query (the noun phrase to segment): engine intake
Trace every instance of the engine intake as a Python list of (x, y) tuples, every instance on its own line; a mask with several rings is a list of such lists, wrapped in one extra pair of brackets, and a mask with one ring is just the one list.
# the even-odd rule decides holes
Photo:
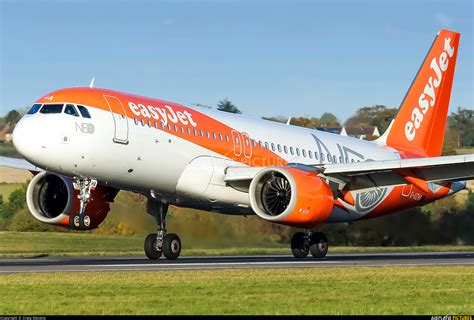
[(309, 228), (326, 221), (332, 211), (334, 202), (333, 194), (330, 188), (323, 179), (317, 176), (315, 172), (307, 172), (293, 168), (285, 167), (274, 167), (263, 169), (253, 178), (249, 189), (250, 203), (253, 210), (258, 216), (266, 220), (286, 225)]

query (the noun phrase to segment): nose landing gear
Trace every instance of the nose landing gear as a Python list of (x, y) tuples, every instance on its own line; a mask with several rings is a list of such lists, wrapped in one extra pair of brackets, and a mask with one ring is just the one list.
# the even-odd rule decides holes
[(156, 200), (149, 198), (147, 204), (147, 213), (154, 217), (158, 226), (157, 233), (150, 234), (146, 237), (144, 245), (144, 250), (147, 257), (152, 260), (158, 259), (163, 255), (169, 260), (174, 260), (179, 257), (181, 250), (181, 241), (177, 234), (170, 233), (168, 234), (165, 227), (165, 220), (168, 209), (168, 205)]
[(318, 232), (313, 232), (309, 230), (305, 230), (305, 232), (299, 232), (294, 234), (291, 241), (291, 247), (292, 253), (294, 257), (299, 259), (306, 258), (310, 252), (314, 258), (323, 258), (326, 256), (328, 249), (328, 242), (327, 238), (324, 233)]
[(90, 216), (86, 214), (86, 208), (87, 204), (91, 201), (91, 193), (97, 186), (97, 180), (83, 177), (75, 177), (73, 180), (74, 188), (79, 190), (78, 198), (80, 202), (79, 214), (73, 216), (72, 219), (74, 226), (80, 229), (86, 229), (90, 226), (91, 220)]

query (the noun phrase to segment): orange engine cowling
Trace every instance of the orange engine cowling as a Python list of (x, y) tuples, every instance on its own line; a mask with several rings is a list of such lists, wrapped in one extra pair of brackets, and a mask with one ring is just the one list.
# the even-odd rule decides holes
[(97, 186), (91, 193), (91, 198), (86, 207), (86, 213), (89, 217), (87, 223), (78, 223), (77, 216), (79, 212), (80, 204), (78, 197), (79, 191), (74, 189), (72, 179), (62, 176), (46, 172), (39, 172), (31, 181), (28, 186), (26, 196), (27, 204), (30, 211), (34, 218), (44, 223), (52, 224), (65, 227), (70, 229), (87, 230), (95, 229), (106, 217), (110, 209), (110, 202), (112, 202), (119, 190), (109, 187)]
[(277, 223), (292, 226), (306, 228), (310, 228), (322, 223), (327, 220), (332, 211), (334, 203), (333, 193), (328, 185), (324, 180), (317, 176), (317, 172), (308, 172), (289, 167), (273, 167), (263, 169), (252, 179), (249, 190), (250, 202), (253, 211), (260, 217), (266, 220)]

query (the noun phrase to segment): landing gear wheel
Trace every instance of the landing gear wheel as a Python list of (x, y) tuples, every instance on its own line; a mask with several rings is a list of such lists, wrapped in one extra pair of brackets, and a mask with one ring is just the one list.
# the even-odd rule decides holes
[(165, 236), (163, 242), (163, 253), (166, 258), (170, 260), (174, 260), (178, 258), (180, 254), (181, 250), (181, 243), (180, 239), (177, 234), (170, 233)]
[(300, 232), (293, 234), (293, 236), (291, 242), (291, 251), (295, 258), (300, 259), (305, 258), (308, 256), (309, 250), (307, 240), (304, 233)]
[(81, 215), (77, 215), (77, 214), (72, 216), (72, 224), (76, 229), (81, 230), (86, 230), (90, 229), (91, 221), (91, 220), (90, 216), (86, 214)]
[(317, 232), (312, 234), (310, 241), (310, 247), (309, 247), (311, 254), (314, 258), (324, 258), (326, 255), (328, 251), (328, 242), (327, 238), (323, 233)]
[(162, 254), (162, 251), (158, 250), (156, 243), (157, 241), (157, 235), (155, 234), (149, 234), (146, 238), (144, 244), (144, 250), (146, 254), (147, 257), (152, 260), (156, 260), (160, 258)]

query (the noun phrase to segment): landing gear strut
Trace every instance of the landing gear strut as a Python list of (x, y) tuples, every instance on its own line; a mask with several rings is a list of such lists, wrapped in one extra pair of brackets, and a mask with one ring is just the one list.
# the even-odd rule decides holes
[(89, 228), (91, 220), (89, 215), (86, 214), (86, 205), (90, 202), (91, 198), (91, 191), (95, 189), (97, 185), (97, 180), (89, 178), (81, 177), (76, 177), (73, 179), (74, 187), (79, 190), (78, 198), (80, 201), (80, 207), (79, 214), (73, 216), (73, 223), (75, 227), (80, 228)]
[(294, 234), (291, 241), (291, 249), (294, 257), (299, 259), (306, 258), (310, 251), (313, 258), (323, 258), (326, 256), (328, 249), (328, 242), (327, 238), (323, 233), (319, 232), (313, 232), (309, 230), (305, 230), (305, 232), (299, 232)]
[(158, 226), (157, 233), (150, 234), (145, 238), (144, 249), (146, 256), (150, 259), (155, 260), (160, 258), (162, 254), (169, 260), (174, 260), (179, 257), (181, 250), (181, 242), (177, 234), (170, 233), (168, 234), (165, 227), (165, 220), (168, 209), (168, 205), (159, 201), (150, 198), (147, 203), (147, 213), (154, 217)]

